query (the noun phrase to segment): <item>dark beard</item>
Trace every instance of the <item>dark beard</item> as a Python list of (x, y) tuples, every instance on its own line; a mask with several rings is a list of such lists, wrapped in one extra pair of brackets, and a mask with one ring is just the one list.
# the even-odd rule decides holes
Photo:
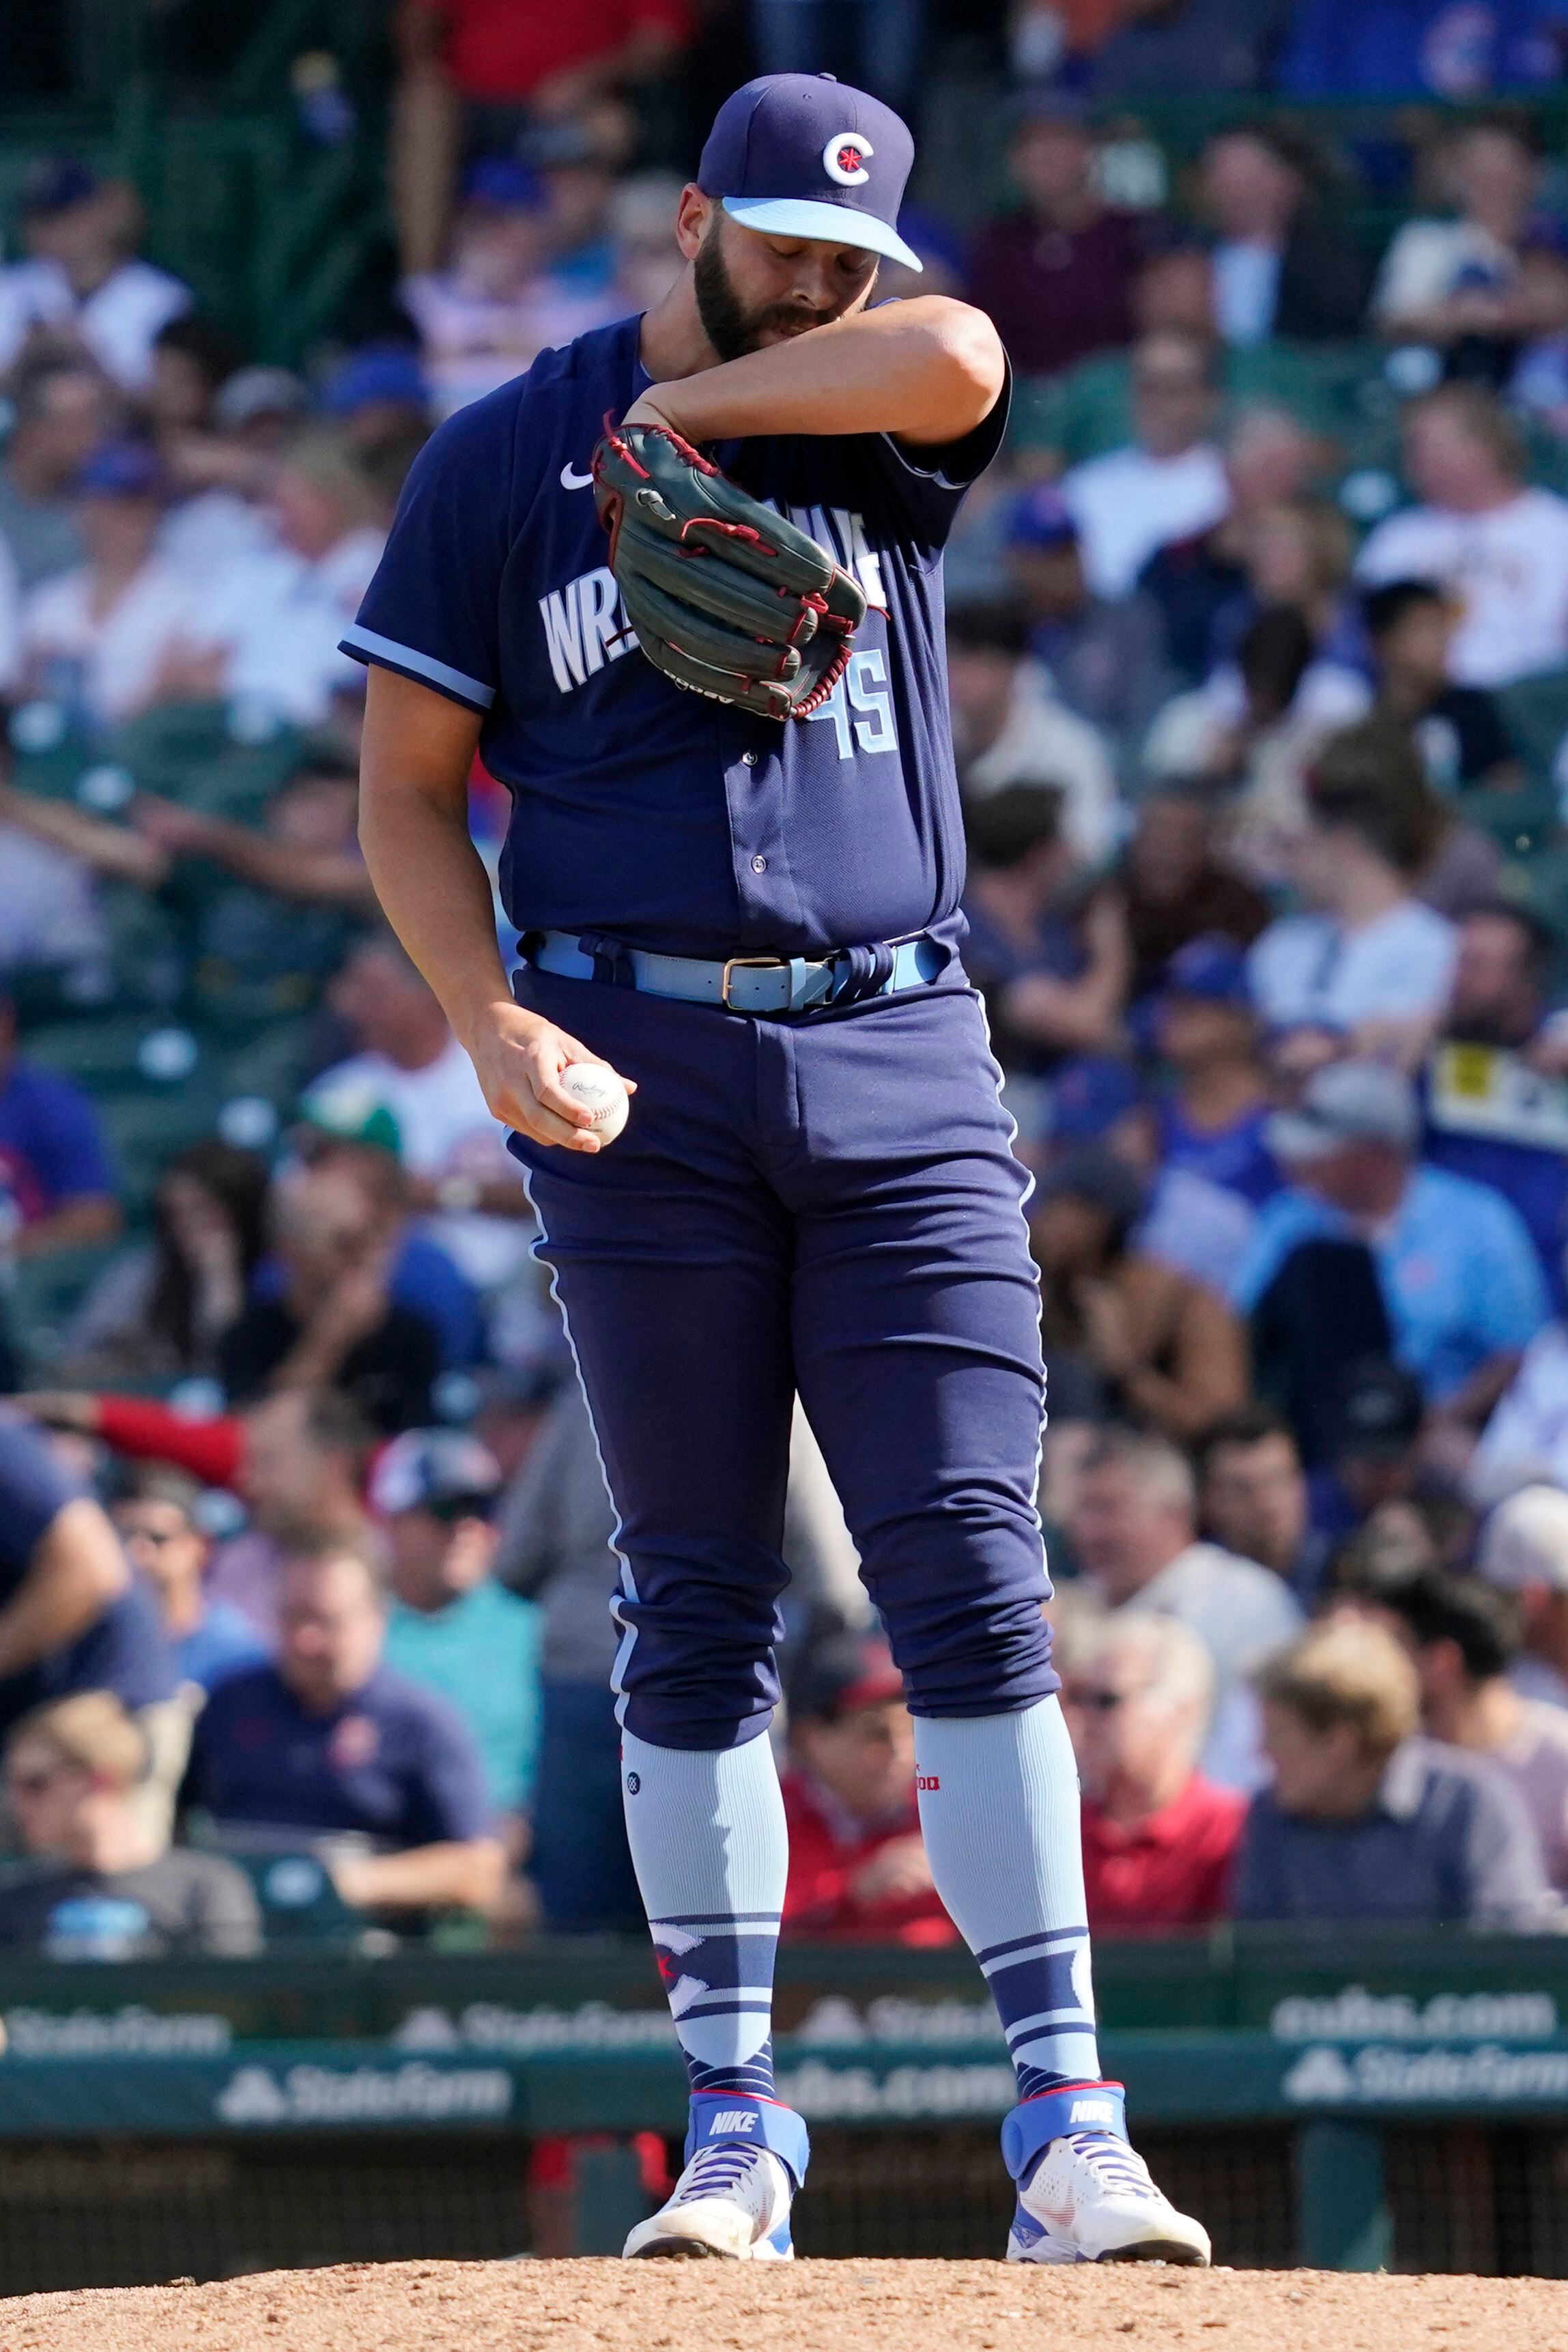
[[(721, 362), (730, 362), (758, 349), (761, 335), (771, 326), (798, 323), (802, 315), (800, 304), (768, 305), (748, 314), (737, 295), (720, 248), (721, 220), (716, 212), (694, 261), (694, 291), (702, 329)], [(841, 313), (835, 310), (809, 314), (814, 326), (825, 324)]]
[(722, 362), (736, 360), (754, 349), (759, 321), (747, 315), (737, 295), (719, 248), (716, 217), (698, 249), (694, 265), (694, 290), (702, 328)]

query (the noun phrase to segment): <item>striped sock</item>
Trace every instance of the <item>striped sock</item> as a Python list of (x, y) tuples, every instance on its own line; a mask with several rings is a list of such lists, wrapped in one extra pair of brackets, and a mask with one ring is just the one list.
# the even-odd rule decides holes
[(625, 1732), (622, 1738), (623, 1798), (632, 1859), (693, 2093), (727, 2093), (770, 2099), (774, 2087), (770, 2031), (774, 1963), (787, 1871), (787, 1834), (774, 1760), (766, 1736), (720, 1752), (657, 1748)]
[(985, 1974), (1006, 2034), (1022, 2101), (1059, 2088), (1100, 2081), (1082, 1861), (1079, 1792), (1075, 1760), (1059, 1703), (1053, 1696), (1020, 1712), (983, 1717), (915, 1720), (921, 1824), (936, 1888)]

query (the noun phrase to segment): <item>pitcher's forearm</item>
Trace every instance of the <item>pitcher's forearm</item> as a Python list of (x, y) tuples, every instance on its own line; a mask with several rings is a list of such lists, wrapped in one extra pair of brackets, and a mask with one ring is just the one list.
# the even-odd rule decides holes
[(489, 878), (467, 832), (465, 811), (459, 814), (426, 797), (417, 787), (390, 786), (377, 793), (361, 811), (361, 842), (378, 899), (399, 939), (434, 992), (458, 1039), (468, 1047), (486, 1008), (511, 997), (497, 939)]
[(960, 439), (988, 415), (1005, 382), (1006, 361), (993, 325), (983, 313), (948, 298), (926, 297), (858, 314), (687, 377), (653, 385), (628, 412), (630, 421), (667, 422), (692, 442), (790, 433), (822, 435), (885, 432), (934, 444)]
[(486, 1008), (510, 998), (497, 942), (490, 882), (469, 835), (466, 787), (479, 737), (478, 715), (392, 672), (372, 667), (368, 677), (358, 825), (361, 844), (380, 905), (399, 939), (436, 994), (456, 1034), (468, 1049)]

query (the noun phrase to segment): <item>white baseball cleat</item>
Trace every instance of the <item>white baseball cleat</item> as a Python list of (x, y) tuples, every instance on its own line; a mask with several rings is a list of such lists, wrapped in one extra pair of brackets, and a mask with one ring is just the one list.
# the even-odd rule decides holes
[(1009, 2261), (1052, 2263), (1088, 2262), (1161, 2262), (1180, 2265), (1207, 2266), (1212, 2257), (1208, 2235), (1197, 2221), (1177, 2211), (1154, 2183), (1145, 2162), (1126, 2142), (1105, 2132), (1076, 2132), (1051, 2141), (1019, 2194), (1006, 2253)]
[(698, 2259), (715, 2257), (758, 2261), (793, 2260), (789, 2226), (792, 2185), (785, 2165), (768, 2149), (727, 2142), (711, 2142), (697, 2150), (664, 2207), (632, 2231), (623, 2250), (623, 2258)]

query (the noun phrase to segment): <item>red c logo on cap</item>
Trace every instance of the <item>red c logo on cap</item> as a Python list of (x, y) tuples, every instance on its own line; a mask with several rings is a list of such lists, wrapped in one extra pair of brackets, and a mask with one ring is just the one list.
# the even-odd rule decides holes
[(827, 142), (822, 153), (822, 163), (830, 177), (844, 186), (857, 186), (870, 178), (865, 161), (875, 152), (872, 142), (861, 134), (851, 131), (835, 134)]

